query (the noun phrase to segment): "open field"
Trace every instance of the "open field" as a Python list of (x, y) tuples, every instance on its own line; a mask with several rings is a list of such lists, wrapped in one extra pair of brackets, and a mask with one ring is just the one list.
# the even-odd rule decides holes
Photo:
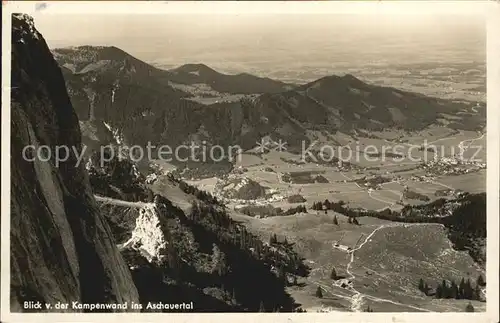
[[(425, 170), (418, 168), (419, 164), (414, 162), (386, 163), (388, 162), (373, 163), (368, 170), (347, 170), (341, 171), (335, 167), (311, 163), (300, 165), (291, 164), (283, 160), (298, 157), (286, 152), (272, 152), (259, 156), (248, 154), (241, 155), (240, 161), (235, 166), (244, 168), (244, 172), (239, 175), (254, 180), (264, 187), (275, 190), (284, 197), (295, 194), (300, 194), (307, 200), (306, 204), (311, 205), (314, 201), (333, 200), (344, 200), (354, 207), (362, 207), (370, 209), (379, 209), (392, 206), (398, 201), (403, 193), (405, 186), (411, 191), (428, 196), (432, 200), (437, 199), (434, 192), (444, 189), (456, 189), (473, 192), (480, 192), (485, 190), (485, 170), (474, 173), (459, 175), (445, 175), (429, 181), (415, 181), (411, 177), (425, 175)], [(319, 183), (297, 184), (285, 182), (281, 179), (284, 173), (298, 173), (305, 174), (309, 172), (311, 176), (320, 175), (327, 179), (329, 183)], [(378, 189), (368, 193), (368, 189), (352, 181), (367, 175), (378, 175), (394, 179), (390, 182), (384, 183)], [(214, 190), (217, 180), (213, 178), (199, 180), (193, 180), (188, 182), (212, 193), (216, 193)], [(470, 132), (457, 138), (449, 138), (439, 142), (458, 144), (467, 138), (474, 139), (475, 133)], [(293, 206), (285, 201), (277, 202), (276, 206), (284, 208)], [(402, 202), (421, 205), (422, 201), (411, 199)], [(379, 139), (368, 139), (366, 142), (372, 142)]]
[[(406, 227), (400, 226), (384, 229), (374, 234), (367, 244), (355, 253), (355, 259), (351, 270), (356, 277), (359, 292), (399, 301), (406, 304), (412, 304), (436, 311), (453, 310), (451, 302), (444, 302), (427, 297), (420, 292), (417, 287), (419, 278), (423, 278), (428, 281), (430, 286), (435, 286), (444, 279), (459, 282), (462, 277), (469, 278), (474, 281), (481, 273), (475, 266), (473, 261), (467, 253), (454, 251), (451, 246), (442, 227), (438, 225), (416, 225)], [(468, 302), (464, 301), (455, 304), (457, 310), (463, 309)], [(476, 309), (480, 304), (475, 305)]]
[(486, 170), (483, 170), (476, 173), (460, 175), (461, 176), (452, 176), (441, 177), (437, 180), (443, 184), (454, 188), (473, 193), (482, 192), (486, 191)]
[[(289, 242), (294, 242), (297, 250), (309, 261), (312, 271), (309, 277), (305, 280), (306, 286), (301, 288), (295, 287), (289, 289), (292, 295), (307, 308), (312, 309), (321, 305), (343, 311), (352, 309), (353, 304), (362, 310), (368, 305), (375, 311), (463, 311), (468, 302), (464, 300), (440, 300), (425, 296), (417, 289), (418, 279), (422, 277), (428, 281), (430, 286), (444, 279), (459, 281), (463, 277), (475, 280), (480, 273), (467, 253), (453, 251), (442, 227), (438, 225), (407, 225), (397, 224), (373, 218), (361, 218), (359, 226), (348, 224), (346, 217), (336, 214), (339, 222), (338, 227), (332, 223), (333, 213), (326, 215), (303, 214), (292, 216), (267, 218), (258, 220), (239, 215), (234, 216), (238, 219), (246, 218), (246, 223), (266, 240), (274, 232), (280, 237), (286, 236)], [(336, 269), (337, 275), (351, 279), (355, 290), (364, 297), (354, 297), (355, 291), (334, 286), (330, 276), (332, 268)], [(340, 239), (340, 244), (360, 249), (355, 251), (352, 262), (349, 253), (333, 248), (331, 244)], [(317, 286), (322, 286), (324, 297), (320, 300), (313, 296)], [(485, 303), (472, 302), (477, 311), (485, 309)]]
[[(287, 196), (298, 194), (306, 198), (307, 213), (258, 219), (244, 215), (232, 209), (240, 203), (228, 201), (229, 210), (234, 218), (245, 223), (266, 241), (275, 232), (281, 240), (285, 235), (288, 241), (295, 243), (296, 250), (305, 257), (312, 270), (308, 278), (299, 280), (303, 287), (290, 287), (289, 291), (295, 299), (311, 312), (327, 307), (337, 311), (360, 311), (368, 306), (375, 311), (422, 311), (463, 311), (469, 300), (439, 299), (425, 295), (417, 289), (418, 278), (425, 278), (431, 287), (444, 279), (459, 281), (463, 277), (475, 281), (480, 272), (467, 252), (457, 252), (452, 249), (444, 228), (439, 225), (405, 225), (368, 217), (359, 218), (360, 226), (349, 224), (346, 217), (332, 212), (316, 211), (310, 209), (313, 203), (326, 200), (335, 201), (344, 200), (349, 206), (377, 210), (386, 208), (401, 209), (401, 205), (397, 204), (406, 190), (424, 195), (431, 201), (441, 198), (435, 194), (437, 190), (456, 189), (471, 192), (485, 192), (486, 170), (462, 175), (444, 175), (422, 181), (414, 177), (428, 174), (418, 161), (382, 159), (377, 160), (355, 159), (356, 169), (340, 169), (334, 165), (326, 165), (313, 163), (295, 164), (286, 160), (299, 160), (300, 156), (284, 152), (273, 151), (259, 156), (244, 153), (236, 166), (245, 171), (236, 176), (246, 177), (269, 189), (277, 191), (284, 199), (268, 203), (285, 210), (298, 205), (286, 201)], [(436, 127), (419, 133), (410, 134), (388, 133), (378, 133), (379, 138), (358, 138), (358, 142), (349, 136), (339, 133), (334, 135), (336, 142), (349, 145), (354, 152), (370, 145), (380, 148), (397, 145), (408, 148), (426, 142), (437, 146), (439, 157), (453, 156), (460, 146), (465, 148), (465, 157), (470, 152), (469, 143), (483, 144), (486, 137), (474, 132), (457, 132), (441, 127)], [(282, 180), (283, 174), (320, 175), (327, 179), (329, 183), (292, 184)], [(360, 180), (366, 176), (380, 176), (389, 180), (372, 191)], [(338, 275), (353, 282), (352, 288), (342, 288), (329, 277), (334, 266)], [(199, 181), (188, 181), (200, 188), (214, 193), (216, 179), (206, 179)], [(434, 157), (434, 153), (413, 148), (411, 156), (431, 161)], [(340, 239), (340, 244), (355, 250), (353, 255), (332, 246)], [(404, 198), (401, 202), (415, 205), (425, 203), (421, 200)], [(472, 301), (476, 311), (485, 310), (485, 303)], [(324, 297), (320, 300), (313, 295), (319, 285), (322, 289)], [(338, 218), (339, 226), (333, 223), (334, 216)], [(395, 142), (398, 137), (404, 142)]]

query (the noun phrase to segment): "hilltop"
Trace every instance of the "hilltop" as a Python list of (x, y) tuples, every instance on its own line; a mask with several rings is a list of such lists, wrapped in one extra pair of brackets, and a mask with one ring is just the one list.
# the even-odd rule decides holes
[(191, 85), (196, 84), (207, 84), (214, 90), (220, 93), (243, 94), (279, 93), (293, 86), (282, 82), (268, 78), (263, 78), (246, 73), (242, 73), (233, 75), (225, 74), (218, 72), (204, 64), (186, 64), (174, 69), (169, 70), (170, 76), (170, 80), (175, 83)]

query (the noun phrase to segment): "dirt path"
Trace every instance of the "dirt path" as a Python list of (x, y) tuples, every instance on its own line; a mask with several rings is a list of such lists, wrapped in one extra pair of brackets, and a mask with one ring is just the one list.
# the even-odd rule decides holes
[(426, 144), (423, 145), (426, 146), (427, 146), (435, 143), (440, 141), (447, 140), (451, 140), (457, 138), (455, 137), (446, 137), (438, 139)]
[(364, 245), (370, 241), (374, 234), (380, 230), (387, 228), (396, 227), (406, 227), (420, 225), (418, 226), (427, 225), (440, 225), (442, 224), (426, 223), (414, 223), (410, 224), (402, 223), (392, 223), (379, 226), (370, 233), (359, 246), (353, 249), (350, 254), (350, 260), (346, 267), (346, 271), (349, 276), (348, 279), (352, 281), (353, 286), (350, 291), (355, 292), (351, 298), (351, 305), (350, 309), (354, 312), (361, 312), (364, 301), (363, 303), (363, 297), (374, 301), (391, 303), (397, 305), (403, 306), (421, 311), (430, 312), (432, 311), (426, 309), (411, 305), (401, 303), (387, 299), (380, 298), (365, 294), (363, 294), (357, 290), (354, 286), (354, 281), (356, 277), (351, 271), (351, 267), (352, 267), (355, 260), (354, 256), (356, 251), (360, 250)]
[(94, 195), (96, 201), (106, 204), (121, 206), (133, 208), (145, 208), (154, 206), (154, 203), (137, 202), (133, 202), (116, 199), (107, 197), (103, 197), (98, 195)]
[[(353, 182), (356, 186), (362, 190), (362, 191), (367, 192), (369, 197), (377, 201), (384, 203), (389, 204), (389, 208), (390, 208), (396, 205), (397, 201), (389, 201), (377, 198), (377, 197), (372, 196), (373, 191), (369, 191), (365, 188), (361, 186), (357, 183)], [(353, 179), (349, 177), (342, 172), (339, 173), (345, 178), (351, 181), (353, 181)], [(392, 183), (399, 183), (399, 181), (392, 181), (381, 184), (381, 186)], [(397, 192), (393, 190), (386, 190), (396, 194), (399, 195), (399, 193), (395, 193)], [(384, 207), (380, 209), (377, 211), (381, 211), (387, 208), (388, 207)], [(398, 198), (401, 198), (401, 194), (400, 197)]]

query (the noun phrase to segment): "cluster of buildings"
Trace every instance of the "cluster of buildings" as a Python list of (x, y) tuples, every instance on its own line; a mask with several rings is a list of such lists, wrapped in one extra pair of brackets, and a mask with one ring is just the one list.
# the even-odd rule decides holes
[(369, 177), (365, 177), (355, 181), (359, 184), (358, 185), (366, 187), (369, 191), (378, 190), (381, 188), (382, 184), (392, 181), (394, 181), (392, 179), (378, 175), (374, 175), (376, 176)]
[(486, 168), (486, 163), (474, 161), (470, 161), (458, 159), (453, 157), (444, 157), (437, 160), (430, 161), (422, 165), (422, 168), (427, 171), (428, 175), (458, 175), (472, 173)]
[(429, 183), (433, 182), (436, 178), (435, 176), (425, 175), (413, 175), (415, 176), (411, 176), (410, 180), (417, 182), (425, 182)]

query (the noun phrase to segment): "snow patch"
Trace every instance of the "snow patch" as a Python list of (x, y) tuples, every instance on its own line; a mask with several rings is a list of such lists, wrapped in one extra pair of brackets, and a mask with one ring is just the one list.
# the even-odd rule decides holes
[(116, 90), (118, 90), (120, 87), (119, 81), (117, 78), (113, 84), (111, 99), (112, 104), (114, 103)]
[(123, 144), (124, 142), (122, 134), (121, 134), (119, 129), (116, 129), (111, 126), (106, 122), (103, 121), (103, 123), (108, 130), (112, 133), (113, 137), (117, 143), (118, 144)]
[(94, 141), (98, 141), (98, 138), (96, 134), (97, 133), (97, 129), (93, 123), (84, 121), (79, 121), (80, 129), (81, 132), (83, 136), (87, 137), (92, 140)]

